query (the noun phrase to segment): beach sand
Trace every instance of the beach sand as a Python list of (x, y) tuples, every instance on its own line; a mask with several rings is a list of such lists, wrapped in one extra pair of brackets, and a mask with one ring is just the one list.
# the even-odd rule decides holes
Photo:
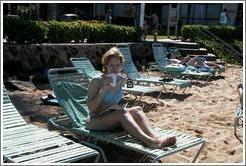
[[(181, 90), (177, 89), (175, 94), (169, 93), (164, 93), (160, 98), (160, 100), (163, 104), (158, 103), (154, 98), (156, 94), (147, 95), (142, 98), (140, 105), (144, 103), (146, 104), (144, 110), (153, 125), (161, 128), (175, 130), (191, 134), (192, 135), (202, 137), (207, 141), (197, 160), (198, 163), (238, 163), (243, 161), (243, 145), (240, 141), (244, 140), (243, 133), (243, 129), (239, 127), (238, 134), (238, 138), (234, 135), (233, 122), (233, 114), (239, 103), (238, 97), (236, 91), (238, 84), (243, 82), (243, 69), (241, 66), (231, 65), (225, 65), (226, 72), (221, 75), (224, 77), (207, 82), (203, 81), (195, 83), (192, 87), (187, 89), (185, 94), (181, 94)], [(44, 105), (40, 99), (40, 97), (51, 93), (51, 91), (48, 84), (42, 84), (34, 86), (28, 82), (22, 82), (17, 85), (22, 90), (8, 91), (11, 99), (18, 110), (28, 123), (32, 123), (42, 127), (48, 127), (47, 122), (49, 118), (54, 117), (60, 108), (55, 106)], [(177, 155), (176, 154), (166, 158), (161, 159), (161, 162), (170, 163), (176, 162), (178, 163), (189, 162), (189, 161), (194, 153), (193, 151), (188, 150)], [(109, 161), (111, 162), (128, 162), (126, 154), (125, 158), (121, 156), (116, 160)], [(151, 75), (158, 75), (160, 74), (154, 71)], [(133, 99), (133, 96), (129, 95), (125, 98)], [(174, 87), (167, 87), (169, 91)]]

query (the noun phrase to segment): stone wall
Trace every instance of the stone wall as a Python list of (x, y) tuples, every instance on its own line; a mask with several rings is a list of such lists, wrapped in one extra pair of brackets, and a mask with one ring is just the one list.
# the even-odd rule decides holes
[[(21, 45), (14, 45), (4, 44), (3, 51), (3, 74), (6, 78), (7, 75), (12, 75), (20, 72), (29, 73), (33, 71), (39, 71), (41, 72), (50, 68), (63, 67), (68, 66), (72, 66), (69, 60), (72, 57), (80, 57), (85, 56), (89, 58), (92, 63), (97, 69), (101, 70), (101, 58), (104, 53), (109, 49), (114, 46), (116, 46), (116, 43), (109, 43), (87, 44), (69, 44), (43, 44)], [(134, 61), (138, 61), (141, 63), (144, 59), (147, 61), (153, 61), (153, 55), (151, 47), (152, 42), (146, 42), (144, 43), (128, 43), (130, 47), (132, 55)]]

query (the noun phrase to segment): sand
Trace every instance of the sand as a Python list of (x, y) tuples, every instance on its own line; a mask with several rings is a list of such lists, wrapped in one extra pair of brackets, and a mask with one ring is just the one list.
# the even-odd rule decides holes
[[(170, 129), (188, 133), (195, 136), (203, 137), (206, 141), (205, 145), (197, 160), (197, 163), (238, 163), (243, 161), (243, 155), (244, 147), (241, 142), (244, 140), (242, 127), (237, 130), (238, 136), (237, 138), (234, 134), (233, 125), (233, 114), (239, 102), (236, 91), (237, 85), (243, 82), (243, 68), (240, 66), (226, 64), (226, 72), (222, 74), (222, 77), (216, 79), (208, 82), (203, 81), (194, 83), (192, 87), (187, 89), (185, 94), (180, 94), (183, 92), (178, 89), (175, 94), (169, 93), (165, 93), (161, 96), (160, 100), (162, 104), (158, 103), (154, 98), (156, 94), (147, 95), (143, 97), (140, 104), (146, 104), (144, 110), (153, 125), (165, 129)], [(9, 94), (13, 102), (21, 114), (28, 123), (32, 123), (42, 127), (48, 127), (47, 122), (49, 118), (54, 117), (59, 109), (59, 107), (55, 106), (44, 105), (40, 99), (40, 96), (46, 95), (51, 92), (48, 84), (44, 84), (34, 85), (28, 82), (16, 83), (22, 90), (9, 91)], [(173, 163), (174, 162), (180, 163), (189, 162), (193, 153), (195, 152), (186, 150), (179, 155), (172, 155), (169, 157), (162, 159), (161, 162)], [(121, 157), (111, 162), (129, 162), (126, 155), (125, 159)], [(133, 96), (129, 95), (124, 99), (133, 99)], [(156, 72), (151, 73), (151, 75), (160, 75)], [(167, 87), (169, 91), (174, 87)]]

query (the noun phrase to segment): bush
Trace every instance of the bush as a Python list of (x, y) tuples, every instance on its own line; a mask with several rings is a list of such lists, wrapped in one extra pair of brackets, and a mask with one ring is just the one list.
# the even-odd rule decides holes
[(80, 24), (77, 22), (65, 22), (51, 21), (49, 22), (48, 23), (48, 28), (47, 37), (49, 41), (53, 43), (66, 42), (70, 42), (73, 40), (77, 41), (82, 38), (83, 38), (82, 33), (80, 33)]
[(230, 52), (224, 49), (223, 45), (220, 44), (215, 41), (207, 39), (199, 39), (198, 42), (201, 46), (207, 48), (208, 50), (208, 51), (212, 52), (221, 59), (223, 59), (223, 61), (230, 63), (236, 64), (240, 64), (239, 60), (234, 57)]
[(93, 21), (88, 21), (90, 22), (85, 21), (67, 22), (50, 21), (48, 27), (49, 30), (47, 36), (51, 42), (71, 42), (71, 40), (75, 40), (75, 42), (83, 41), (85, 38), (89, 42), (122, 42), (137, 41), (140, 36), (139, 29), (133, 27), (116, 25), (110, 24), (105, 24), (105, 22)]
[(227, 42), (231, 41), (231, 39), (235, 39), (238, 35), (236, 34), (238, 34), (235, 27), (231, 26), (209, 26), (209, 31), (213, 33), (217, 36), (223, 40)]
[(200, 25), (184, 25), (183, 27), (182, 25), (181, 31), (181, 35), (182, 39), (186, 40), (189, 39), (192, 41), (193, 41), (197, 38), (196, 37), (200, 35), (200, 32), (199, 31), (203, 29), (207, 30), (209, 29), (208, 26)]
[(240, 36), (242, 37), (242, 33), (241, 35), (240, 32), (236, 27), (230, 26), (223, 26), (215, 25), (211, 26), (197, 25), (184, 25), (181, 30), (181, 35), (184, 40), (185, 40), (189, 39), (193, 41), (196, 37), (200, 35), (199, 30), (207, 30), (211, 32), (223, 40), (229, 42), (232, 40), (230, 39), (239, 39), (239, 35)]
[(243, 52), (243, 41), (235, 40), (233, 40), (233, 47), (235, 47), (238, 51)]
[(207, 30), (213, 33), (217, 36), (221, 38), (223, 40), (229, 43), (235, 48), (239, 50), (242, 50), (242, 40), (241, 42), (237, 40), (239, 35), (240, 35), (238, 31), (235, 27), (229, 26), (212, 26), (192, 25), (186, 25), (182, 27), (181, 35), (184, 40), (190, 39), (192, 42), (196, 42), (200, 44), (201, 46), (206, 48), (211, 52), (218, 56), (218, 57), (226, 62), (233, 63), (240, 63), (238, 58), (235, 58), (230, 51), (226, 50), (223, 45), (218, 42), (214, 39), (209, 37), (203, 33), (203, 29)]
[(12, 17), (4, 16), (3, 19), (3, 30), (4, 38), (8, 39), (7, 40), (7, 42), (14, 42), (14, 41), (18, 43), (34, 43), (43, 41), (45, 39), (45, 35), (47, 31), (47, 28), (44, 22), (38, 21), (34, 21), (26, 20), (22, 18), (16, 17)]
[(4, 17), (4, 37), (7, 37), (7, 42), (27, 43), (32, 43), (48, 41), (54, 43), (65, 43), (74, 41), (75, 42), (83, 42), (85, 38), (89, 42), (124, 42), (139, 41), (141, 34), (141, 29), (139, 28), (127, 26), (122, 26), (118, 25), (108, 24), (104, 21), (98, 21), (94, 20), (88, 21), (74, 21), (70, 22), (60, 21), (49, 21), (48, 23), (39, 21), (33, 21), (22, 19), (23, 18)]

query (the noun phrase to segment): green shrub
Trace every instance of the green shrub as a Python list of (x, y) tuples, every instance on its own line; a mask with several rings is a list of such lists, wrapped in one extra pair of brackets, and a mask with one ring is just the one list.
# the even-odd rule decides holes
[(3, 19), (3, 32), (4, 36), (7, 40), (7, 42), (14, 42), (14, 41), (18, 43), (34, 43), (42, 41), (45, 39), (45, 34), (47, 31), (47, 29), (45, 23), (40, 21), (34, 21), (26, 20), (22, 18), (16, 17), (12, 17), (4, 16)]
[(61, 43), (82, 42), (87, 38), (87, 42), (127, 42), (136, 41), (140, 40), (141, 32), (140, 28), (133, 27), (108, 24), (104, 21), (98, 21), (94, 20), (88, 21), (75, 21), (71, 22), (59, 21), (48, 21), (50, 22), (33, 21), (22, 19), (23, 18), (4, 17), (4, 37), (7, 37), (7, 42), (28, 43), (44, 42)]
[(186, 40), (190, 38), (190, 41), (199, 43), (201, 46), (207, 48), (209, 52), (213, 53), (221, 59), (225, 61), (226, 62), (240, 64), (239, 59), (234, 57), (231, 52), (225, 49), (223, 45), (218, 42), (214, 39), (204, 34), (202, 30), (204, 29), (209, 31), (213, 33), (217, 36), (221, 38), (222, 40), (226, 41), (239, 50), (243, 48), (242, 45), (243, 43), (237, 40), (236, 41), (233, 39), (237, 39), (239, 35), (235, 27), (229, 26), (212, 26), (192, 25), (184, 25), (182, 28), (181, 33), (182, 39)]
[(80, 30), (80, 24), (77, 22), (68, 22), (70, 23), (66, 22), (51, 21), (49, 22), (48, 23), (48, 28), (47, 37), (49, 41), (53, 43), (62, 42), (71, 42), (72, 40), (77, 41), (83, 37), (79, 36), (81, 35)]
[(207, 30), (209, 29), (208, 26), (200, 25), (184, 25), (183, 27), (182, 25), (181, 32), (182, 39), (186, 40), (189, 39), (192, 41), (193, 41), (197, 38), (196, 37), (200, 36), (200, 31), (203, 29)]
[(235, 58), (228, 50), (224, 49), (223, 45), (218, 43), (215, 41), (207, 39), (205, 39), (197, 41), (199, 42), (201, 46), (205, 47), (209, 50), (208, 51), (212, 52), (216, 55), (221, 59), (223, 59), (223, 61), (230, 63), (236, 64), (240, 64), (240, 63), (239, 59)]
[(234, 47), (241, 52), (243, 52), (243, 41), (235, 40), (234, 39), (232, 45), (233, 43), (233, 47)]
[(222, 26), (216, 25), (218, 26), (209, 26), (209, 31), (211, 32), (223, 40), (227, 42), (228, 42), (232, 39), (235, 39), (237, 36), (237, 32), (235, 27), (231, 26)]
[(238, 30), (238, 29), (232, 26), (227, 26), (215, 25), (211, 26), (197, 25), (184, 25), (183, 27), (182, 25), (181, 34), (182, 38), (185, 40), (189, 39), (193, 41), (198, 36), (200, 36), (199, 30), (207, 30), (211, 32), (223, 40), (229, 42), (232, 40), (230, 39), (235, 39), (239, 37), (239, 36), (243, 37), (242, 36)]
[(122, 42), (137, 41), (140, 36), (139, 30), (133, 27), (127, 26), (122, 26), (110, 24), (105, 24), (104, 22), (94, 21), (86, 21), (66, 22), (50, 21), (48, 25), (48, 32), (47, 36), (51, 42), (57, 42), (55, 43), (66, 42), (70, 42), (75, 39), (75, 42), (84, 41), (82, 40), (87, 39), (87, 42)]

